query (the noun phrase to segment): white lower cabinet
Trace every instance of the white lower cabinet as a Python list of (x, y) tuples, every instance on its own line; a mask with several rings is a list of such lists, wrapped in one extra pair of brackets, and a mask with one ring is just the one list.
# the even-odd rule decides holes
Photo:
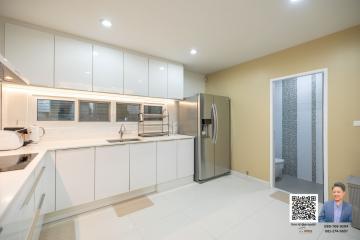
[(177, 178), (179, 178), (191, 176), (194, 174), (194, 139), (183, 139), (181, 140), (177, 140)]
[(115, 145), (117, 146), (112, 146), (96, 147), (95, 162), (95, 200), (102, 199), (108, 197), (114, 196), (122, 193), (129, 192), (129, 145)]
[(16, 198), (13, 202), (5, 217), (0, 223), (2, 230), (0, 234), (0, 239), (13, 240), (38, 239), (39, 237), (42, 226), (44, 214), (55, 210), (55, 163), (54, 152), (48, 152), (43, 157), (28, 178)]
[(51, 212), (55, 211), (55, 151), (50, 151), (46, 153), (38, 167), (36, 168), (35, 173), (36, 176), (40, 177), (40, 178), (35, 191), (35, 206), (39, 206), (41, 200), (44, 194), (45, 197), (42, 204), (41, 211), (41, 215)]
[(2, 230), (0, 234), (0, 240), (24, 240), (28, 234), (29, 230), (31, 227), (32, 222), (35, 211), (34, 195), (32, 191), (31, 191), (34, 184), (34, 180), (35, 176), (34, 171), (28, 178), (9, 209), (4, 217), (0, 223), (0, 226)]
[(177, 149), (177, 145), (176, 141), (172, 140), (173, 141), (161, 141), (157, 142), (157, 184), (162, 183), (164, 183), (169, 181), (174, 180), (177, 178), (177, 153), (176, 155)]
[(93, 201), (94, 199), (94, 165), (95, 161), (94, 156), (94, 148), (79, 148), (81, 149), (58, 150), (56, 152), (56, 210), (59, 210), (74, 206)]
[(155, 185), (156, 183), (156, 142), (150, 142), (148, 143), (138, 143), (130, 145), (130, 191), (131, 191)]

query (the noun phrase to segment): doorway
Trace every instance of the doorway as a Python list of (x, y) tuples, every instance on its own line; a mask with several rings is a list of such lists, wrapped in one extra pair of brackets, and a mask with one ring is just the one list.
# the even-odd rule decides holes
[(271, 80), (271, 107), (271, 132), (270, 169), (271, 185), (274, 187), (290, 193), (311, 193), (318, 194), (320, 203), (327, 199), (327, 104), (327, 69), (303, 73)]

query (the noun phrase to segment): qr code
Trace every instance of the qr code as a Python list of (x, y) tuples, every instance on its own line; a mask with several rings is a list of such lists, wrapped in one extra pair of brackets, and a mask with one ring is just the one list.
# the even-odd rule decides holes
[(290, 222), (295, 223), (313, 223), (318, 222), (318, 194), (290, 194), (289, 198)]

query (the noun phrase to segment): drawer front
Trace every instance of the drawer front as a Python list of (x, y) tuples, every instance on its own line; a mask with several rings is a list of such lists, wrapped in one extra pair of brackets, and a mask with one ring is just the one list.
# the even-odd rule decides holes
[[(9, 209), (0, 225), (1, 229), (0, 236), (0, 240), (19, 240), (38, 239), (41, 230), (43, 214), (41, 214), (43, 206), (45, 205), (47, 191), (42, 191), (41, 184), (47, 184), (45, 177), (51, 169), (48, 153), (39, 163), (27, 180)], [(54, 188), (54, 183), (50, 188)], [(41, 193), (41, 196), (37, 195)]]
[(0, 240), (24, 240), (31, 226), (32, 220), (34, 213), (34, 195), (31, 191), (32, 187), (35, 182), (35, 175), (33, 172), (29, 177), (18, 196), (14, 201), (3, 220), (0, 224), (2, 228), (2, 232), (0, 234)]

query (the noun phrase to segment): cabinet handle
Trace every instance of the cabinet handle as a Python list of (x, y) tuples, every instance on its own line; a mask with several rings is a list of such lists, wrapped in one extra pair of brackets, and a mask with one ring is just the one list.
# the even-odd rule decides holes
[(40, 200), (39, 204), (37, 208), (34, 216), (33, 219), (31, 226), (27, 234), (26, 240), (32, 240), (33, 238), (34, 231), (37, 225), (40, 215), (43, 204), (45, 197), (45, 193), (43, 193)]
[(42, 167), (40, 172), (35, 180), (34, 184), (33, 184), (31, 189), (22, 205), (22, 207), (26, 206), (29, 202), (37, 186), (39, 181), (42, 176), (43, 172), (44, 172), (46, 167), (44, 166)]

